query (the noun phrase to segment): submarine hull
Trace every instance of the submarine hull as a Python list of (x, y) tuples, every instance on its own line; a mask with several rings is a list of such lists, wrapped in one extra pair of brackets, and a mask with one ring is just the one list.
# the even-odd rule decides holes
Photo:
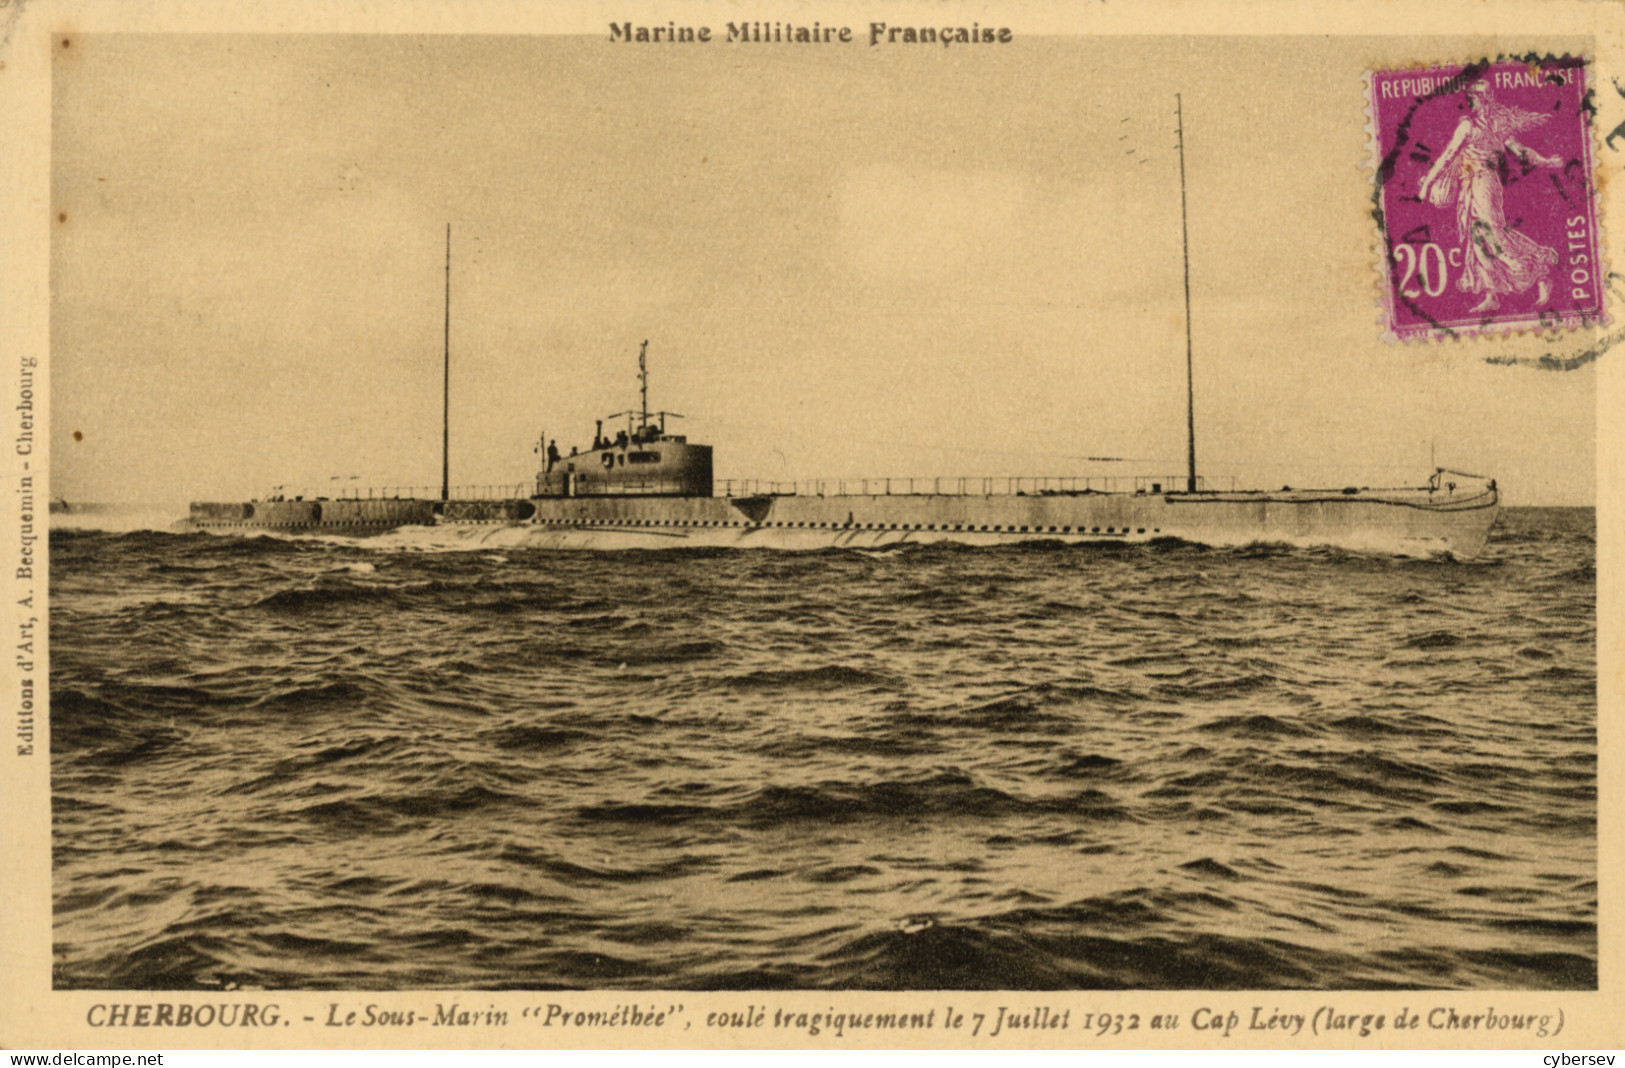
[(370, 537), (409, 527), (425, 527), (440, 523), (505, 523), (528, 520), (536, 514), (535, 506), (530, 499), (437, 501), (411, 498), (230, 502), (196, 502), (191, 505), (188, 517), (176, 525), (180, 532), (240, 533), (245, 534), (276, 532), (321, 536)]

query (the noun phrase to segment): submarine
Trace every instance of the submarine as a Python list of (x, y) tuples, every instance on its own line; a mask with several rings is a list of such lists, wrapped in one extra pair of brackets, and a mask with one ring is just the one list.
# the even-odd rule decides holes
[(193, 502), (177, 529), (189, 532), (364, 537), (410, 532), (414, 545), (599, 550), (762, 547), (788, 551), (945, 542), (987, 547), (1037, 541), (1083, 544), (1133, 544), (1169, 540), (1224, 547), (1269, 543), (1468, 560), (1482, 553), (1498, 513), (1501, 496), (1495, 479), (1437, 468), (1420, 484), (1406, 487), (1246, 490), (1218, 489), (1197, 474), (1182, 112), (1179, 141), (1185, 272), (1187, 463), (1183, 476), (1112, 478), (954, 478), (829, 480), (789, 483), (714, 480), (712, 447), (667, 429), (669, 413), (648, 411), (647, 340), (639, 351), (640, 407), (605, 418), (627, 420), (625, 427), (607, 438), (600, 419), (590, 448), (560, 455), (554, 442), (542, 441), (543, 464), (529, 493), (500, 499), (453, 499), (449, 481), (449, 416), (451, 229), (447, 226), (442, 471), (439, 499), (377, 495), (288, 500), (280, 496), (244, 502)]

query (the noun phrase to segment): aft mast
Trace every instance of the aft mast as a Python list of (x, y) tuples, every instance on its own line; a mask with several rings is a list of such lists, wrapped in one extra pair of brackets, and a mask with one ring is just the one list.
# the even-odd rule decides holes
[(1194, 439), (1194, 398), (1188, 234), (1188, 218), (1186, 204), (1186, 185), (1181, 96), (1176, 92), (1176, 115), (1180, 169), (1183, 262), (1184, 266), (1185, 327), (1187, 346), (1187, 400), (1188, 492), (1197, 493), (1197, 481)]

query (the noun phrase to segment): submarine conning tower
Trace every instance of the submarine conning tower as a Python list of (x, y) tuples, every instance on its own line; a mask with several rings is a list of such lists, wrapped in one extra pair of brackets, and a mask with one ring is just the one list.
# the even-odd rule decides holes
[[(711, 497), (713, 490), (712, 447), (689, 443), (685, 435), (667, 433), (666, 418), (683, 418), (677, 412), (648, 412), (647, 340), (638, 355), (642, 402), (639, 410), (616, 413), (599, 422), (590, 449), (571, 448), (568, 456), (560, 453), (555, 442), (543, 440), (544, 465), (536, 480), (536, 497), (593, 497), (618, 496)], [(626, 417), (630, 426), (611, 437), (603, 433), (603, 422)]]

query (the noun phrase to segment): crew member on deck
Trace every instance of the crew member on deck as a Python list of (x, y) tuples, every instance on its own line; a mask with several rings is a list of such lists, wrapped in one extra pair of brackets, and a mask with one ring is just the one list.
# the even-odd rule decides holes
[(547, 450), (547, 470), (550, 472), (560, 459), (560, 455), (555, 439), (549, 443)]

